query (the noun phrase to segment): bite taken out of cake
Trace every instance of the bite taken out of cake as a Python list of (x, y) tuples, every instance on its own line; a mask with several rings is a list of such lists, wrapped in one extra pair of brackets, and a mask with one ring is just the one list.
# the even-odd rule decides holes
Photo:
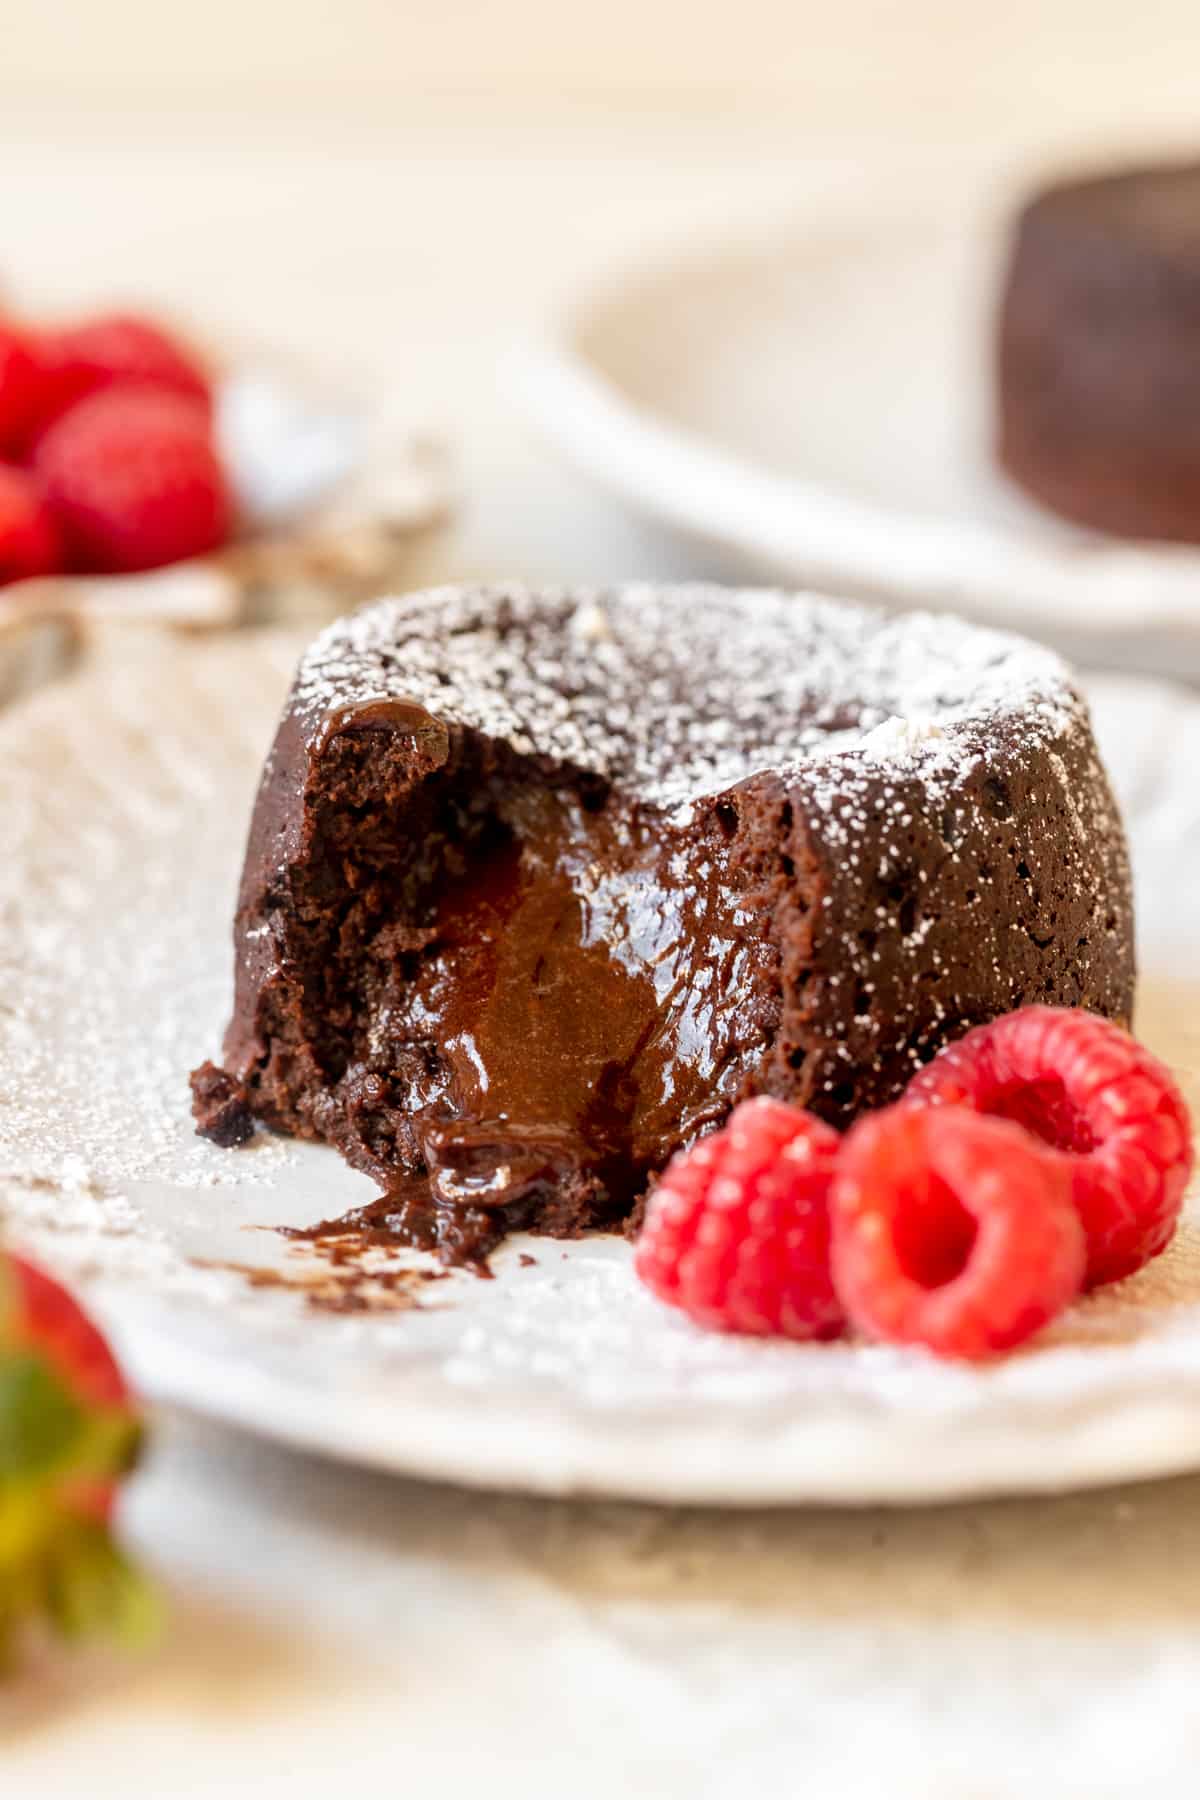
[(567, 1235), (628, 1220), (673, 1153), (723, 1121), (735, 1101), (760, 1092), (804, 1106), (838, 1127), (894, 1099), (939, 1048), (975, 1025), (1036, 1001), (1129, 1020), (1135, 976), (1127, 847), (1082, 700), (1058, 657), (1027, 641), (928, 614), (891, 615), (810, 595), (641, 586), (585, 592), (494, 586), (390, 598), (328, 629), (301, 660), (254, 807), (235, 925), (236, 995), (222, 1060), (192, 1077), (199, 1130), (228, 1143), (263, 1125), (333, 1145), (385, 1190), (374, 1225), (454, 1260), (475, 1260), (515, 1227)]

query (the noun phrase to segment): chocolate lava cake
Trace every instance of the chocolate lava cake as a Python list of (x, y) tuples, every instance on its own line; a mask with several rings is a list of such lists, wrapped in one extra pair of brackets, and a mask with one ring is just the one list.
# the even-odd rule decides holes
[(387, 600), (326, 630), (303, 658), (261, 781), (235, 920), (236, 996), (221, 1069), (208, 1064), (193, 1077), (199, 1129), (223, 1143), (247, 1136), (254, 1122), (332, 1144), (387, 1191), (373, 1222), (450, 1257), (475, 1255), (516, 1225), (562, 1234), (626, 1219), (672, 1151), (718, 1123), (737, 1098), (762, 1091), (809, 1106), (837, 1125), (897, 1097), (916, 1067), (967, 1027), (1032, 1001), (1084, 1007), (1127, 1022), (1134, 975), (1127, 847), (1081, 699), (1056, 656), (1023, 640), (931, 615), (892, 616), (807, 595), (640, 586), (605, 593), (465, 588)]
[(998, 456), (1008, 472), (1038, 500), (1071, 520), (1118, 535), (1200, 542), (1200, 164), (1142, 169), (1053, 186), (1032, 200), (1018, 221), (1000, 320), (998, 363)]

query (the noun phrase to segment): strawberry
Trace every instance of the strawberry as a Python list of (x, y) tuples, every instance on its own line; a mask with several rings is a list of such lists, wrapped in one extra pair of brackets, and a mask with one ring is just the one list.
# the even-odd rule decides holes
[(25, 471), (0, 463), (0, 587), (17, 580), (53, 573), (63, 566), (63, 548), (55, 521), (37, 482)]
[(205, 413), (194, 401), (164, 389), (113, 386), (80, 401), (39, 439), (33, 463), (76, 568), (87, 571), (118, 573), (149, 569), (210, 551), (225, 542), (232, 525), (232, 500)]
[(47, 1618), (67, 1637), (105, 1629), (126, 1638), (143, 1635), (155, 1614), (151, 1592), (117, 1547), (110, 1532), (118, 1484), (134, 1465), (142, 1436), (138, 1407), (101, 1332), (65, 1289), (22, 1257), (0, 1255), (0, 1658), (11, 1647), (15, 1629), (36, 1618)]
[(208, 413), (212, 405), (212, 388), (207, 374), (194, 355), (169, 333), (150, 320), (130, 313), (101, 314), (73, 326), (42, 331), (31, 341), (39, 382), (37, 415), (33, 423), (34, 435), (39, 435), (80, 400), (106, 387), (132, 385), (170, 390), (197, 403)]
[(14, 453), (20, 448), (40, 412), (42, 397), (41, 372), (32, 334), (8, 319), (0, 318), (0, 456)]

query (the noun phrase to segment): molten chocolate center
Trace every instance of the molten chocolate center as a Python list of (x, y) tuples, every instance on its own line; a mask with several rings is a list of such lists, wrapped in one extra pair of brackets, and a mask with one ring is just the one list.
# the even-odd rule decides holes
[(740, 900), (726, 833), (712, 811), (701, 824), (674, 830), (613, 794), (592, 810), (575, 790), (526, 783), (501, 791), (482, 837), (462, 857), (450, 854), (432, 896), (432, 920), (423, 950), (401, 954), (371, 1027), (371, 1061), (400, 1080), (433, 1200), (440, 1206), (503, 1207), (539, 1190), (582, 1182), (606, 1195), (614, 1215), (626, 1211), (654, 1169), (723, 1110), (765, 1045), (761, 974), (772, 953)]

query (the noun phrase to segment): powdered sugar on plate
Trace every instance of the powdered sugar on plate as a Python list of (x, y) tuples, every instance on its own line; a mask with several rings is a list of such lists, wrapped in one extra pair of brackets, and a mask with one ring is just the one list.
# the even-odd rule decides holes
[[(248, 804), (262, 729), (262, 692), (282, 687), (289, 657), (256, 657), (244, 671), (225, 649), (196, 647), (186, 662), (178, 645), (154, 632), (111, 638), (88, 669), (0, 716), (0, 799), (5, 841), (0, 886), (0, 1195), (25, 1236), (53, 1236), (72, 1262), (118, 1258), (161, 1274), (173, 1262), (130, 1197), (137, 1184), (159, 1178), (199, 1195), (233, 1183), (270, 1184), (288, 1164), (292, 1147), (272, 1140), (232, 1167), (188, 1130), (187, 1066), (207, 1049), (227, 986), (227, 925), (240, 824), (236, 812)], [(170, 721), (164, 718), (163, 664), (174, 676)]]

